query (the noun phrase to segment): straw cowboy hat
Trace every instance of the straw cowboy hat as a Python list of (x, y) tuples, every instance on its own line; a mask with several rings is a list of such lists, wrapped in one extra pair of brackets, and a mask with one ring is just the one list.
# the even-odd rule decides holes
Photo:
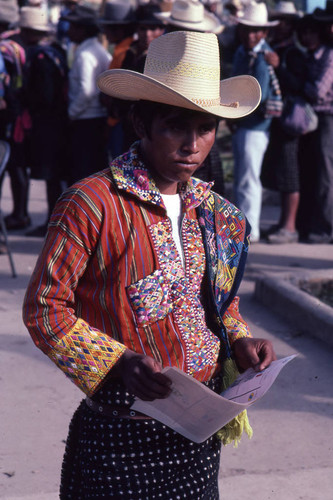
[(113, 97), (128, 100), (147, 100), (198, 111), (206, 112), (222, 118), (240, 118), (249, 114), (258, 106), (261, 98), (261, 90), (258, 81), (251, 76), (247, 75), (230, 78), (220, 81), (220, 58), (218, 42), (216, 34), (184, 31), (176, 31), (156, 38), (149, 46), (143, 74), (129, 70), (121, 69), (107, 70), (98, 77), (97, 84), (101, 91)]
[(278, 20), (272, 21), (268, 21), (268, 11), (266, 5), (263, 3), (258, 3), (254, 1), (250, 1), (244, 8), (242, 17), (234, 17), (234, 20), (243, 25), (250, 26), (267, 28), (269, 27), (276, 26), (279, 22)]
[(214, 15), (208, 12), (200, 0), (176, 0), (173, 4), (170, 12), (163, 12), (155, 15), (160, 19), (171, 25), (180, 27), (180, 28), (203, 32), (221, 33), (224, 27), (218, 18)]
[(49, 24), (46, 11), (37, 7), (31, 7), (27, 6), (20, 9), (19, 20), (19, 24), (20, 28), (30, 29), (36, 31), (46, 32), (50, 32), (52, 29), (51, 25)]
[(19, 17), (19, 11), (18, 6), (16, 1), (12, 0), (1, 0), (0, 3), (0, 23), (7, 24), (14, 24), (18, 21)]
[(100, 24), (107, 25), (131, 24), (134, 20), (134, 10), (131, 4), (130, 0), (117, 0), (115, 1), (111, 0), (106, 2), (104, 8), (103, 17), (99, 18), (98, 21)]
[(270, 19), (292, 18), (296, 18), (300, 17), (300, 13), (297, 10), (293, 2), (291, 1), (285, 1), (281, 0), (275, 5), (274, 9), (273, 9), (269, 11), (269, 15)]

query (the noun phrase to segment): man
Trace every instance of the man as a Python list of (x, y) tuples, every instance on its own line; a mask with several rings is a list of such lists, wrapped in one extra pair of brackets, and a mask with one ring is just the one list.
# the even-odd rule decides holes
[[(107, 166), (107, 136), (106, 121), (107, 111), (100, 101), (96, 81), (97, 76), (109, 67), (111, 56), (98, 40), (97, 35), (100, 31), (97, 22), (97, 15), (94, 10), (78, 4), (73, 11), (62, 18), (70, 23), (68, 35), (71, 41), (77, 44), (73, 62), (69, 74), (69, 99), (68, 112), (70, 120), (69, 149), (69, 178), (70, 184)], [(84, 143), (86, 148), (81, 148)]]
[(297, 27), (297, 35), (301, 45), (306, 49), (305, 58), (305, 70), (303, 78), (300, 82), (302, 95), (312, 106), (318, 118), (318, 124), (316, 129), (300, 138), (299, 152), (300, 156), (300, 199), (299, 210), (297, 214), (297, 227), (302, 241), (312, 244), (328, 244), (333, 242), (333, 150), (331, 141), (333, 130), (333, 48), (327, 41), (326, 33), (323, 31), (322, 24), (311, 15), (305, 15), (299, 21)]
[[(25, 322), (35, 342), (89, 397), (82, 402), (72, 421), (62, 472), (61, 499), (118, 498), (134, 499), (175, 498), (217, 499), (220, 443), (215, 435), (200, 444), (193, 443), (160, 423), (130, 409), (135, 396), (147, 400), (167, 397), (171, 391), (169, 379), (161, 373), (163, 366), (176, 366), (216, 391), (221, 391), (223, 376), (230, 384), (234, 356), (241, 371), (251, 366), (260, 371), (275, 358), (271, 344), (264, 340), (252, 339), (247, 326), (238, 312), (237, 288), (241, 279), (247, 251), (248, 226), (242, 213), (210, 190), (211, 186), (191, 177), (203, 162), (214, 142), (218, 119), (222, 117), (235, 118), (249, 114), (260, 101), (260, 87), (254, 78), (246, 76), (220, 82), (219, 53), (216, 34), (176, 32), (159, 37), (150, 44), (144, 74), (122, 69), (107, 71), (99, 77), (99, 88), (111, 96), (135, 101), (134, 124), (140, 139), (127, 153), (112, 162), (110, 168), (78, 183), (63, 196), (55, 209), (43, 250), (27, 292), (24, 307)], [(230, 429), (224, 429), (224, 442), (230, 442)]]
[(38, 7), (29, 6), (21, 8), (20, 15), (21, 36), (26, 48), (26, 61), (23, 87), (27, 109), (31, 118), (31, 127), (29, 137), (29, 146), (28, 164), (30, 168), (30, 178), (35, 179), (45, 179), (48, 210), (45, 222), (26, 233), (27, 236), (42, 237), (46, 234), (48, 220), (60, 195), (66, 187), (65, 148), (68, 135), (67, 101), (68, 79), (68, 71), (66, 53), (59, 43), (52, 40), (51, 34), (52, 28), (48, 21), (44, 10)]
[[(109, 43), (114, 46), (111, 63), (108, 69), (116, 69), (121, 68), (127, 53), (136, 36), (135, 29), (135, 22), (134, 8), (129, 0), (110, 0), (105, 3), (104, 7), (103, 16), (99, 19), (99, 23)], [(122, 112), (110, 97), (101, 94), (101, 101), (108, 111), (108, 117), (107, 121), (109, 129), (109, 139), (108, 144), (109, 154), (111, 158), (115, 158), (124, 152), (123, 145), (123, 127), (120, 119)]]
[(323, 28), (323, 41), (328, 45), (333, 46), (333, 0), (326, 0), (326, 5), (325, 9), (318, 7), (314, 10), (313, 15), (314, 19), (320, 23)]
[(268, 12), (265, 4), (251, 1), (246, 6), (242, 17), (236, 17), (239, 28), (239, 35), (241, 43), (234, 56), (233, 67), (233, 75), (248, 74), (253, 76), (259, 81), (262, 92), (262, 102), (259, 108), (250, 116), (236, 124), (232, 139), (234, 158), (234, 192), (236, 205), (243, 210), (252, 227), (251, 241), (256, 242), (260, 240), (260, 217), (261, 211), (262, 189), (260, 178), (262, 161), (268, 144), (270, 126), (273, 118), (265, 115), (265, 103), (271, 95), (272, 88), (269, 64), (266, 59), (266, 52), (273, 52), (266, 40), (269, 27), (277, 25), (278, 21), (268, 21)]
[(28, 210), (29, 176), (27, 165), (27, 135), (30, 125), (26, 110), (25, 97), (23, 87), (23, 77), (26, 58), (24, 43), (19, 28), (14, 28), (19, 22), (19, 11), (16, 3), (2, 0), (0, 4), (0, 51), (4, 59), (6, 70), (10, 77), (6, 87), (5, 109), (2, 110), (0, 120), (1, 138), (9, 142), (11, 150), (10, 157), (8, 164), (13, 204), (13, 211), (5, 217), (5, 221), (7, 230), (26, 229), (31, 223)]
[[(278, 191), (280, 196), (280, 213), (279, 220), (266, 231), (267, 241), (272, 244), (279, 244), (294, 243), (298, 241), (298, 233), (296, 229), (296, 218), (300, 200), (299, 159), (299, 137), (294, 137), (284, 131), (279, 118), (272, 120), (270, 131), (269, 143), (263, 160), (261, 180), (264, 187), (270, 189)], [(280, 63), (275, 71), (279, 81), (284, 102), (296, 95), (301, 93), (304, 59), (303, 51), (299, 49), (296, 37), (296, 26), (300, 16), (293, 2), (280, 0), (270, 14), (270, 19), (279, 21), (278, 25), (271, 30), (270, 45), (278, 56)]]

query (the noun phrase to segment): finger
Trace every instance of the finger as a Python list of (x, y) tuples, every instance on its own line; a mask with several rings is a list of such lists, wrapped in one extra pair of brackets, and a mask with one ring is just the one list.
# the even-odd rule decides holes
[(257, 372), (258, 371), (262, 371), (268, 367), (271, 363), (272, 361), (276, 360), (276, 356), (271, 344), (269, 343), (265, 343), (261, 348), (259, 352), (259, 356), (260, 360), (256, 367)]
[(247, 349), (245, 353), (245, 359), (247, 367), (250, 367), (255, 368), (260, 362), (260, 360), (255, 344), (249, 344)]
[(148, 401), (151, 401), (155, 399), (162, 399), (167, 397), (171, 393), (171, 388), (167, 386), (162, 386), (155, 382), (150, 382), (148, 385), (144, 383), (137, 379), (132, 385), (133, 393), (141, 399)]
[(158, 383), (164, 386), (170, 387), (172, 383), (172, 380), (165, 375), (161, 373), (155, 373), (154, 376), (154, 380)]
[(137, 371), (131, 378), (131, 386), (137, 393), (139, 392), (145, 396), (151, 399), (162, 398), (166, 397), (170, 394), (171, 390), (171, 385), (172, 383), (170, 379), (164, 375), (160, 373), (153, 373), (150, 369), (142, 366), (143, 370)]

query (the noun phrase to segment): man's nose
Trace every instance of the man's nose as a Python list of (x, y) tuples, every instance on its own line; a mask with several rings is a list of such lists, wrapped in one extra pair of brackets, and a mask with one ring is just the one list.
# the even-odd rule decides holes
[(183, 147), (186, 151), (193, 153), (197, 152), (198, 148), (198, 134), (196, 130), (194, 129), (190, 129), (188, 130), (187, 130), (184, 138)]

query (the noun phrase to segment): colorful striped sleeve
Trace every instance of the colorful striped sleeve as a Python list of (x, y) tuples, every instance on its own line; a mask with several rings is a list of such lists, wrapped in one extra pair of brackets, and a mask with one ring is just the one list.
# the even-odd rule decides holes
[(86, 394), (93, 395), (127, 347), (113, 339), (108, 332), (102, 332), (93, 328), (86, 322), (76, 316), (76, 308), (75, 291), (79, 281), (86, 269), (91, 253), (91, 249), (80, 244), (75, 238), (80, 238), (79, 232), (74, 238), (75, 228), (75, 222), (68, 224), (67, 234), (61, 226), (61, 221), (56, 227), (51, 227), (27, 289), (23, 309), (23, 319), (35, 344), (56, 363), (73, 382)]

